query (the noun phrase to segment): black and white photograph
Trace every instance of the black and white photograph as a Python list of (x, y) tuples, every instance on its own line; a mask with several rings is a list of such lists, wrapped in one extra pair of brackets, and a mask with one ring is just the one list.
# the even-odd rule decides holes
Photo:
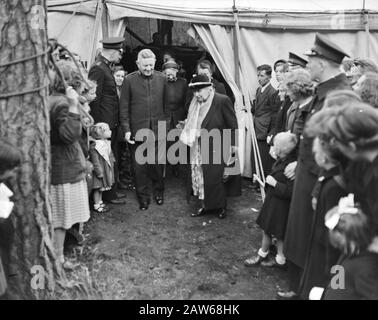
[(254, 300), (378, 300), (378, 0), (1, 0), (0, 5), (0, 300), (119, 300), (130, 302), (129, 319), (212, 317), (236, 318), (255, 312), (255, 308), (242, 302)]

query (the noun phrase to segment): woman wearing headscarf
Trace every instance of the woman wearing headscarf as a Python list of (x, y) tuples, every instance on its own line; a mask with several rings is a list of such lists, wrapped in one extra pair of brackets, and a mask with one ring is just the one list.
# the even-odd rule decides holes
[[(192, 216), (199, 216), (211, 211), (216, 213), (220, 219), (226, 217), (226, 195), (239, 195), (241, 191), (240, 182), (240, 170), (237, 165), (235, 157), (237, 150), (235, 143), (236, 131), (238, 127), (236, 116), (230, 100), (227, 96), (216, 93), (210, 79), (205, 75), (196, 75), (188, 86), (193, 89), (193, 98), (190, 104), (187, 118), (182, 132), (180, 138), (182, 142), (190, 147), (191, 179), (193, 192), (202, 202), (202, 206), (198, 211), (193, 213)], [(227, 165), (232, 165), (232, 167), (226, 169)], [(232, 179), (230, 175), (235, 175)], [(226, 188), (230, 191), (228, 194)]]

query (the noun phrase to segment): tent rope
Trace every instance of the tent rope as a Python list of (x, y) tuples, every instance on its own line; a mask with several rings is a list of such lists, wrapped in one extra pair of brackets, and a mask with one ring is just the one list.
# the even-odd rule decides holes
[(38, 57), (46, 55), (48, 53), (49, 49), (48, 49), (43, 52), (27, 57), (26, 57), (19, 59), (13, 60), (3, 64), (0, 64), (0, 68), (6, 67), (10, 65), (16, 64), (30, 60), (38, 58)]
[(74, 17), (81, 6), (84, 0), (81, 0), (80, 2), (72, 13), (70, 17), (60, 32), (56, 38), (57, 39), (61, 36), (73, 18)]
[(48, 87), (48, 84), (41, 86), (40, 87), (27, 90), (23, 91), (17, 91), (9, 93), (1, 94), (0, 95), (0, 99), (6, 99), (15, 96), (24, 95), (32, 93), (37, 92), (44, 89)]

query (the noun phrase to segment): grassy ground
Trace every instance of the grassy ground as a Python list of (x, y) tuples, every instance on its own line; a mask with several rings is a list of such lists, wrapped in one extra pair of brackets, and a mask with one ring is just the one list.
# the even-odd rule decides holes
[(244, 181), (242, 197), (229, 199), (228, 205), (229, 209), (227, 218), (220, 220), (215, 216), (190, 217), (190, 213), (198, 208), (194, 199), (188, 204), (185, 198), (185, 187), (182, 179), (168, 177), (166, 183), (165, 203), (162, 207), (152, 203), (148, 211), (140, 211), (134, 193), (130, 191), (128, 195), (127, 204), (122, 206), (114, 206), (110, 212), (102, 214), (93, 213), (90, 222), (86, 224), (84, 233), (88, 235), (84, 245), (74, 250), (74, 255), (81, 263), (81, 267), (68, 275), (76, 287), (77, 297), (85, 298), (118, 299), (210, 299), (218, 300), (229, 299), (274, 299), (277, 288), (284, 288), (286, 284), (286, 276), (284, 271), (274, 269), (248, 268), (243, 265), (244, 259), (258, 251), (260, 239), (260, 232), (255, 222), (261, 203), (261, 196), (248, 188)]

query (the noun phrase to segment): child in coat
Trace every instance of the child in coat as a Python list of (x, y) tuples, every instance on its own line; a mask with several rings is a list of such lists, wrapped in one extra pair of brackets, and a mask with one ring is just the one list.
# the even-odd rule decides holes
[[(266, 179), (266, 196), (258, 218), (257, 223), (263, 230), (261, 247), (256, 256), (246, 259), (245, 266), (253, 266), (260, 265), (268, 267), (284, 267), (287, 262), (283, 253), (283, 243), (286, 227), (294, 181), (285, 177), (284, 170), (288, 164), (296, 160), (296, 154), (295, 150), (297, 143), (297, 136), (288, 132), (281, 132), (274, 137), (274, 142), (273, 149), (277, 159), (273, 166), (270, 174)], [(273, 237), (277, 239), (277, 254), (274, 259), (268, 260), (269, 251)]]
[(328, 212), (325, 218), (325, 223), (329, 231), (329, 237), (330, 243), (342, 253), (341, 257), (331, 272), (330, 271), (329, 283), (323, 295), (322, 294), (322, 288), (317, 287), (312, 290), (310, 297), (314, 300), (318, 299), (322, 296), (324, 300), (378, 300), (378, 238), (374, 236), (374, 229), (369, 217), (363, 213), (358, 204), (354, 204), (354, 195), (349, 193), (348, 197), (340, 199), (339, 204)]
[(101, 213), (109, 211), (109, 208), (102, 202), (102, 194), (103, 192), (111, 189), (114, 182), (114, 165), (115, 159), (111, 149), (111, 144), (110, 140), (112, 132), (107, 123), (96, 123), (91, 130), (91, 135), (94, 140), (91, 144), (90, 151), (90, 159), (94, 166), (93, 183), (93, 189), (94, 211)]

